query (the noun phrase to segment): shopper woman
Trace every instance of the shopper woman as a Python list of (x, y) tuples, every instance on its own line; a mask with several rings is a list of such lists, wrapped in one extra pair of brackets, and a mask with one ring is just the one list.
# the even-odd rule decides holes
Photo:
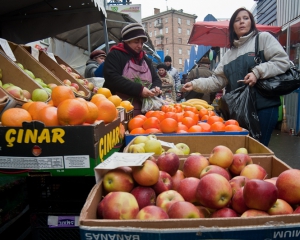
[(152, 61), (148, 58), (143, 50), (143, 45), (148, 39), (142, 25), (138, 23), (131, 23), (123, 28), (121, 32), (122, 36), (122, 42), (117, 45), (112, 47), (105, 61), (104, 70), (104, 76), (105, 80), (104, 87), (109, 88), (113, 94), (117, 94), (124, 100), (131, 100), (134, 106), (134, 114), (136, 115), (141, 113), (142, 102), (142, 98), (156, 96), (161, 94), (161, 81), (158, 76), (155, 69), (152, 64)]
[(162, 63), (157, 65), (157, 72), (160, 79), (162, 83), (162, 88), (161, 86), (162, 93), (161, 95), (163, 99), (164, 99), (166, 103), (176, 103), (176, 102), (175, 82), (172, 76), (167, 72), (167, 66), (164, 64)]
[[(253, 16), (249, 11), (244, 8), (240, 8), (235, 11), (230, 20), (229, 25), (229, 32), (230, 50), (225, 53), (211, 77), (207, 78), (199, 78), (185, 84), (182, 91), (190, 91), (192, 90), (205, 93), (216, 92), (225, 87), (227, 93), (246, 84), (252, 87), (261, 79), (271, 77), (285, 72), (289, 67), (289, 60), (288, 56), (278, 41), (270, 34), (266, 32), (259, 33), (259, 51), (263, 53), (266, 62), (256, 66), (254, 61), (255, 51), (255, 38), (258, 33)], [(261, 132), (260, 142), (267, 146), (271, 137), (272, 132), (276, 125), (278, 117), (278, 108), (281, 104), (279, 97), (266, 98), (261, 95), (254, 88), (256, 99), (256, 105)], [(242, 82), (237, 80), (245, 80)]]

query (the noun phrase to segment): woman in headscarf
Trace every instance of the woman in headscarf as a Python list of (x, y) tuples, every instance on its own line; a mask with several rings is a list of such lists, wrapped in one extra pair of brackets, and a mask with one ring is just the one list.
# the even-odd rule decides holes
[(161, 82), (152, 63), (152, 61), (148, 58), (143, 50), (143, 45), (148, 39), (145, 33), (145, 31), (142, 25), (138, 23), (131, 23), (123, 28), (121, 32), (122, 36), (122, 42), (112, 47), (105, 61), (104, 70), (104, 74), (105, 82), (103, 87), (105, 87), (111, 90), (112, 94), (117, 94), (124, 100), (130, 100), (134, 106), (134, 115), (141, 114), (142, 102), (142, 98), (151, 97), (161, 94)]

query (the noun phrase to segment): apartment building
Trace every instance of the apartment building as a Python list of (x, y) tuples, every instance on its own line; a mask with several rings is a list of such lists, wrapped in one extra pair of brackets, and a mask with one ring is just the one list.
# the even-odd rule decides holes
[(142, 23), (152, 42), (154, 46), (156, 51), (162, 50), (164, 52), (164, 56), (169, 55), (172, 59), (172, 65), (181, 73), (184, 69), (185, 59), (189, 59), (190, 55), (190, 51), (191, 45), (187, 44), (189, 38), (193, 27), (193, 25), (196, 21), (197, 16), (193, 14), (188, 14), (183, 12), (183, 10), (177, 10), (171, 9), (160, 13), (160, 9), (154, 8), (154, 15), (142, 19)]

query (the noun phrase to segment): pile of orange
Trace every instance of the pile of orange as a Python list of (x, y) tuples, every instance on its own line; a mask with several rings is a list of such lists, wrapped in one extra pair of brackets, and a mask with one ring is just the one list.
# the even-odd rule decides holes
[(199, 111), (194, 107), (184, 107), (178, 103), (173, 105), (163, 105), (160, 111), (149, 111), (144, 115), (139, 115), (130, 120), (128, 124), (128, 129), (131, 134), (138, 134), (171, 133), (193, 133), (206, 132), (243, 131), (236, 120), (231, 119), (225, 122), (222, 117), (216, 115), (214, 111), (206, 109), (202, 109)]
[(119, 98), (111, 96), (113, 100), (109, 100), (106, 96), (108, 96), (107, 91), (103, 92), (106, 94), (95, 94), (89, 102), (83, 98), (76, 98), (71, 88), (61, 85), (52, 89), (51, 99), (48, 103), (42, 102), (28, 102), (22, 105), (22, 108), (12, 108), (5, 110), (1, 117), (1, 122), (3, 126), (18, 127), (22, 127), (22, 122), (28, 122), (35, 120), (43, 122), (45, 126), (86, 125), (92, 124), (101, 121), (105, 123), (109, 123), (115, 120), (118, 116), (118, 111), (113, 101), (120, 102)]

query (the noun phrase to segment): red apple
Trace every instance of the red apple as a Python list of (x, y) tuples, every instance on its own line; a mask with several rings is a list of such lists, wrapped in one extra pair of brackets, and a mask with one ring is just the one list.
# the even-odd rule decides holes
[(176, 191), (172, 190), (168, 190), (168, 191), (163, 192), (158, 195), (156, 199), (156, 206), (160, 207), (165, 211), (167, 212), (170, 206), (174, 203), (180, 201), (184, 201), (184, 198)]
[(172, 188), (172, 190), (177, 190), (178, 187), (181, 180), (185, 178), (185, 177), (182, 170), (176, 170), (178, 171), (174, 174), (176, 175), (171, 176), (173, 185)]
[(157, 165), (157, 164), (150, 160), (146, 160), (143, 164), (144, 165), (140, 166), (132, 167), (132, 174), (134, 179), (139, 185), (144, 186), (151, 186), (155, 184), (158, 180), (159, 176), (159, 169)]
[(235, 217), (239, 217), (239, 214), (238, 216), (237, 212), (230, 208), (225, 207), (220, 209), (219, 209), (212, 214), (211, 217), (212, 218), (226, 218)]
[(198, 185), (196, 195), (197, 199), (200, 203), (202, 205), (209, 208), (215, 209), (219, 209), (224, 207), (228, 204), (231, 199), (232, 195), (232, 190), (229, 182), (226, 178), (219, 174), (213, 173), (207, 175), (200, 179), (200, 181)]
[(246, 205), (244, 200), (243, 193), (243, 187), (242, 187), (238, 189), (233, 196), (231, 202), (231, 208), (235, 210), (237, 213), (242, 214), (249, 209)]
[(137, 202), (135, 198), (131, 193), (125, 192), (111, 192), (106, 195), (102, 201), (103, 201), (102, 210), (103, 219), (120, 219), (118, 220), (134, 219), (139, 211), (139, 207)]
[(248, 178), (249, 179), (258, 179), (262, 180), (266, 178), (267, 174), (266, 170), (264, 168), (257, 164), (248, 164), (250, 165), (246, 165), (242, 170), (240, 174), (240, 176), (244, 176)]
[(198, 178), (193, 177), (189, 177), (187, 178), (183, 178), (185, 179), (181, 180), (177, 189), (177, 192), (179, 192), (187, 202), (195, 203), (197, 202), (196, 193), (197, 188), (200, 181), (200, 179)]
[(193, 204), (189, 202), (183, 201), (179, 201), (174, 203), (170, 206), (170, 207), (167, 212), (169, 216), (169, 218), (205, 218), (204, 214), (201, 214), (198, 208)]
[(86, 96), (85, 92), (83, 90), (79, 90), (78, 92), (77, 90), (77, 94), (81, 95), (82, 96)]
[(168, 173), (172, 176), (176, 173), (179, 168), (180, 163), (178, 155), (174, 153), (170, 152), (168, 153), (163, 153), (158, 157), (156, 162), (159, 169)]
[(300, 202), (300, 180), (299, 182), (300, 176), (300, 170), (296, 169), (290, 169), (282, 172), (278, 177), (277, 182), (276, 180), (276, 185), (278, 189), (278, 198), (282, 199), (289, 203), (290, 204), (299, 204)]
[(209, 218), (211, 214), (210, 210), (207, 208), (203, 206), (200, 206), (196, 205), (196, 206), (200, 212), (200, 214), (204, 216), (205, 218)]
[(23, 89), (23, 97), (27, 99), (28, 100), (30, 100), (32, 97), (31, 93), (27, 90)]
[(243, 187), (248, 180), (248, 178), (243, 176), (237, 176), (233, 177), (233, 178), (229, 180), (229, 182), (232, 188), (233, 194), (234, 195), (237, 191), (238, 190)]
[(265, 179), (263, 180), (274, 184), (275, 186), (276, 184), (276, 182), (278, 177), (271, 177), (273, 178)]
[(203, 169), (210, 164), (207, 158), (201, 155), (189, 155), (184, 162), (182, 170), (184, 174), (185, 177), (193, 177), (200, 178), (200, 174)]
[(103, 219), (103, 213), (102, 215), (103, 209), (103, 201), (101, 201), (98, 203), (97, 210), (97, 218), (99, 219)]
[(293, 209), (290, 204), (285, 201), (281, 199), (277, 199), (277, 200), (273, 206), (268, 210), (268, 214), (271, 215), (277, 215), (288, 214), (292, 214), (294, 210)]
[(20, 87), (12, 85), (8, 87), (5, 90), (11, 95), (16, 98), (18, 98), (22, 100), (24, 99), (23, 91)]
[(159, 171), (159, 176), (158, 180), (152, 187), (157, 195), (158, 195), (162, 192), (169, 190), (171, 190), (173, 185), (172, 184), (172, 179), (169, 173), (168, 173), (164, 171)]
[(156, 196), (155, 192), (151, 187), (137, 186), (138, 187), (133, 188), (131, 192), (132, 195), (135, 196), (139, 206), (139, 209), (141, 209), (147, 206), (151, 205), (155, 205), (156, 201)]
[(231, 150), (227, 147), (222, 145), (217, 145), (219, 146), (214, 147), (209, 157), (209, 163), (215, 165), (217, 165), (223, 168), (227, 168), (232, 164), (233, 160), (233, 154)]
[(123, 169), (117, 168), (118, 169), (113, 169), (109, 171), (104, 175), (103, 180), (103, 185), (104, 189), (108, 192), (114, 192), (118, 191), (129, 192), (133, 189), (134, 185), (134, 182), (131, 174), (127, 172), (126, 173)]
[(169, 219), (169, 217), (167, 213), (161, 208), (157, 206), (147, 206), (143, 208), (137, 213), (136, 219), (143, 220), (150, 220), (165, 219)]
[(267, 212), (259, 210), (254, 209), (250, 209), (246, 211), (240, 216), (243, 217), (254, 217), (265, 216), (269, 216), (269, 214)]
[(208, 165), (208, 166), (204, 168), (200, 174), (200, 179), (206, 175), (208, 174), (215, 173), (219, 174), (226, 178), (228, 181), (232, 178), (231, 177), (228, 171), (225, 169), (219, 166), (215, 165)]
[(242, 170), (246, 165), (251, 164), (253, 163), (252, 158), (247, 154), (242, 153), (238, 153), (233, 155), (233, 161), (231, 165), (229, 167), (229, 171), (234, 175), (239, 175)]
[(76, 83), (71, 83), (71, 87), (72, 85), (78, 92), (79, 88), (79, 85)]
[(300, 214), (300, 206), (299, 206), (294, 210), (293, 214)]
[(149, 157), (148, 160), (150, 160), (156, 163), (157, 163), (157, 160), (153, 155)]
[(246, 183), (244, 187), (243, 194), (244, 200), (247, 207), (251, 209), (255, 209), (264, 211), (268, 211), (275, 203), (277, 199), (278, 195), (278, 191), (276, 186), (274, 186), (274, 184), (258, 179), (251, 179), (246, 182)]
[(58, 85), (54, 83), (50, 83), (46, 85), (48, 86), (48, 88), (52, 89)]
[(64, 79), (63, 82), (65, 85), (70, 86), (71, 86), (71, 81), (68, 79)]

